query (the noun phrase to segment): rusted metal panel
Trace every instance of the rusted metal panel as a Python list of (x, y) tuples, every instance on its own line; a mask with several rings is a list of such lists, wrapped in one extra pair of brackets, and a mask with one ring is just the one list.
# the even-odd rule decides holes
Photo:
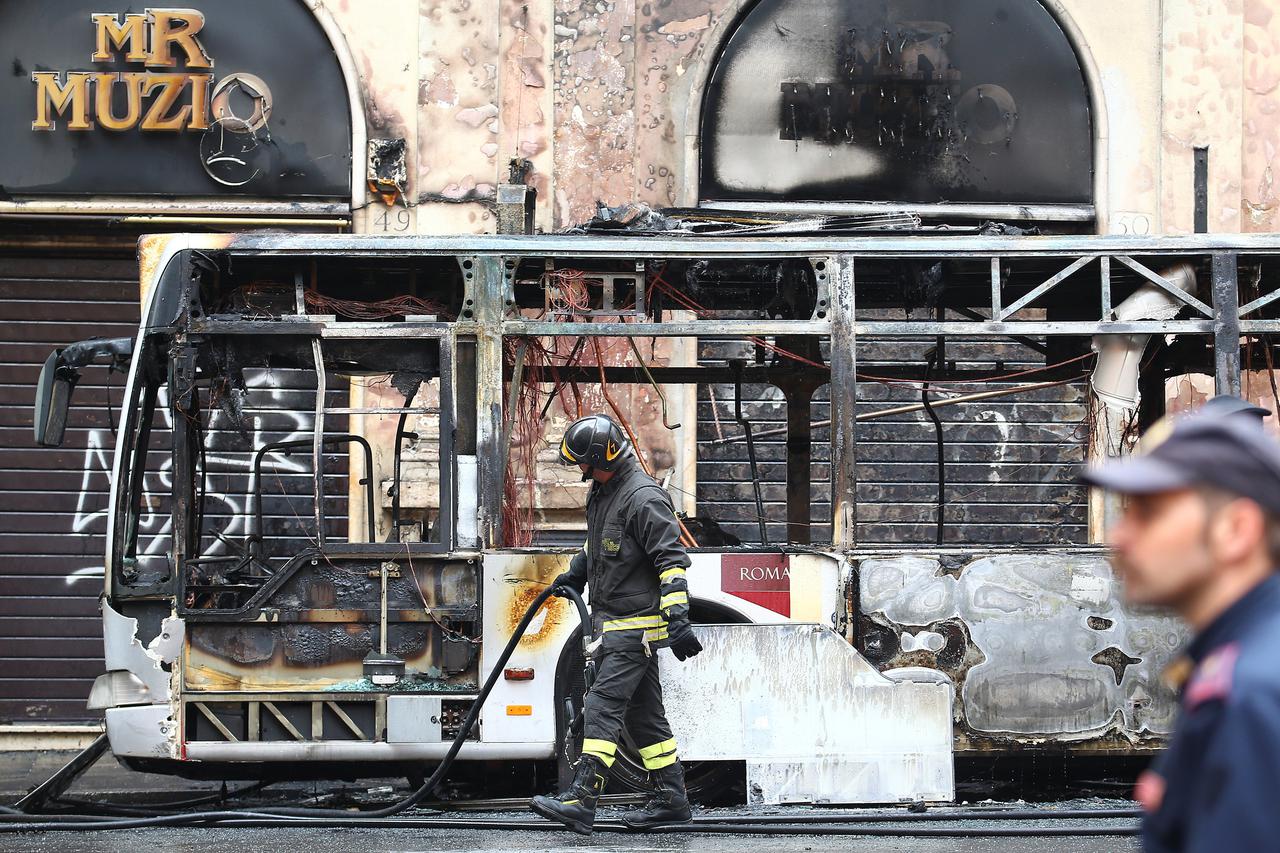
[(544, 231), (553, 230), (554, 158), (552, 147), (554, 100), (551, 71), (552, 35), (554, 11), (551, 4), (530, 4), (521, 0), (499, 0), (500, 25), (499, 34), (501, 61), (499, 68), (498, 89), (501, 95), (502, 118), (498, 141), (490, 144), (496, 161), (497, 173), (502, 175), (507, 160), (518, 157), (528, 166), (523, 182), (536, 189), (538, 197), (535, 219), (537, 227)]
[(182, 669), (185, 690), (194, 691), (367, 691), (377, 689), (364, 677), (363, 658), (379, 646), (379, 566), (389, 556), (397, 570), (387, 581), (387, 651), (405, 660), (408, 675), (395, 686), (400, 691), (462, 692), (476, 687), (475, 647), (454, 661), (448, 645), (471, 642), (466, 633), (479, 621), (479, 591), (476, 561), (437, 561), (420, 552), (418, 557), (405, 556), (405, 545), (382, 548), (379, 556), (342, 555), (337, 545), (323, 557), (295, 559), (272, 579), (244, 610), (234, 611), (193, 610), (186, 613), (187, 636)]
[(555, 84), (555, 223), (559, 228), (589, 219), (598, 200), (609, 204), (632, 200), (635, 188), (634, 145), (637, 129), (635, 109), (635, 0), (558, 0), (555, 6), (553, 68)]
[(425, 205), (418, 211), (418, 229), (429, 232), (482, 232), (493, 228), (492, 207), (500, 170), (498, 166), (501, 121), (499, 117), (499, 10), (497, 4), (459, 0), (421, 0), (419, 6), (416, 170), (418, 181), (413, 203)]

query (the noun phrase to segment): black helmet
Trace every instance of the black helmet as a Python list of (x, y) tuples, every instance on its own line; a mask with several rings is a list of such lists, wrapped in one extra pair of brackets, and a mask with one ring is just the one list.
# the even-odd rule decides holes
[(615, 469), (619, 461), (625, 457), (630, 449), (630, 442), (620, 426), (611, 418), (602, 414), (595, 414), (575, 420), (566, 430), (559, 451), (559, 459), (563, 464), (584, 465), (607, 472)]

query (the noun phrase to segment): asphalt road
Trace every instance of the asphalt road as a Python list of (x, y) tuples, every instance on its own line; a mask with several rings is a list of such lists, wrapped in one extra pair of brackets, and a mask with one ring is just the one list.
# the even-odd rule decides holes
[(1116, 837), (921, 838), (785, 836), (718, 836), (702, 834), (660, 835), (630, 835), (606, 833), (585, 837), (566, 832), (516, 831), (424, 831), (397, 829), (201, 829), (134, 830), (80, 833), (50, 833), (0, 837), (0, 850), (34, 853), (77, 853), (100, 850), (133, 853), (143, 850), (164, 850), (170, 853), (209, 853), (213, 851), (259, 851), (263, 853), (328, 853), (332, 851), (433, 851), (440, 853), (494, 853), (558, 851), (695, 851), (699, 853), (753, 851), (792, 853), (856, 848), (861, 853), (960, 853), (1010, 853), (1033, 850), (1037, 853), (1111, 853), (1139, 850), (1136, 839)]
[[(73, 853), (80, 851), (118, 851), (122, 853), (162, 850), (174, 853), (258, 853), (328, 853), (332, 851), (428, 851), (480, 853), (539, 853), (543, 851), (781, 851), (785, 853), (854, 849), (862, 853), (952, 853), (1011, 853), (1028, 850), (1037, 853), (1121, 853), (1140, 850), (1134, 836), (905, 837), (793, 835), (645, 834), (599, 832), (589, 838), (554, 828), (526, 810), (508, 810), (524, 800), (508, 800), (495, 811), (421, 811), (418, 816), (465, 820), (515, 820), (529, 825), (520, 829), (364, 828), (181, 828), (0, 834), (0, 852)], [(111, 761), (100, 761), (67, 795), (117, 803), (154, 804), (216, 790), (218, 785), (130, 772)], [(391, 787), (381, 789), (369, 783), (280, 783), (261, 795), (247, 796), (229, 805), (235, 809), (283, 803), (333, 806), (362, 800), (366, 805), (394, 798)], [(11, 803), (66, 761), (67, 755), (0, 754), (0, 802)], [(1133, 820), (1109, 818), (1036, 822), (986, 819), (957, 822), (920, 822), (893, 825), (907, 829), (1020, 829), (1054, 826), (1109, 828), (1133, 825)], [(1031, 804), (1009, 797), (987, 799), (981, 794), (959, 809), (979, 810), (1045, 807), (1053, 809), (1133, 809), (1133, 802), (1110, 797), (1088, 797)], [(698, 809), (699, 816), (728, 824), (741, 815), (832, 815), (836, 810), (800, 807)], [(602, 808), (601, 820), (616, 820), (627, 807), (614, 802)], [(336, 787), (345, 792), (345, 801), (309, 800)], [(383, 780), (401, 795), (406, 792), (404, 780)]]
[[(328, 853), (334, 851), (438, 851), (442, 853), (494, 853), (556, 851), (727, 851), (780, 851), (784, 853), (852, 849), (867, 853), (899, 851), (914, 853), (1009, 853), (1032, 850), (1038, 853), (1115, 853), (1140, 849), (1133, 836), (1063, 836), (981, 837), (981, 833), (993, 828), (1026, 830), (1062, 826), (1112, 828), (1133, 825), (1128, 819), (1018, 821), (1002, 820), (929, 821), (895, 825), (908, 831), (964, 828), (978, 833), (978, 837), (943, 837), (823, 836), (815, 833), (790, 835), (730, 835), (688, 832), (640, 834), (604, 831), (588, 837), (553, 829), (542, 830), (540, 820), (527, 812), (454, 812), (445, 817), (462, 820), (515, 820), (529, 825), (520, 829), (290, 828), (180, 828), (30, 833), (0, 836), (0, 850), (30, 853), (77, 853), (81, 851), (112, 851), (134, 853), (143, 850), (163, 850), (175, 853), (222, 851), (277, 853)], [(732, 809), (701, 813), (731, 824), (736, 815), (761, 813)], [(1095, 800), (1071, 805), (1055, 803), (1055, 807), (1097, 808), (1106, 804)], [(815, 814), (808, 810), (779, 808), (773, 814)], [(601, 820), (616, 819), (621, 810), (616, 807), (601, 813)], [(1110, 807), (1126, 807), (1132, 804), (1115, 800)]]

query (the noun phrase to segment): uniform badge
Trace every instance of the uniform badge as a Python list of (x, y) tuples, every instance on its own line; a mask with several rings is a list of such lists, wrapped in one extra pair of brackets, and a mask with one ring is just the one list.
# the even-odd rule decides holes
[(1189, 711), (1206, 702), (1218, 699), (1224, 699), (1230, 694), (1235, 665), (1239, 655), (1239, 645), (1235, 642), (1216, 649), (1203, 660), (1193, 673), (1187, 684), (1183, 698), (1184, 708)]

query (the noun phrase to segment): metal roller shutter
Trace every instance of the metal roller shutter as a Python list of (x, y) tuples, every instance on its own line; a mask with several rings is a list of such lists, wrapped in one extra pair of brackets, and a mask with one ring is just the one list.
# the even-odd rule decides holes
[[(1081, 382), (936, 410), (942, 423), (946, 469), (945, 544), (1022, 545), (1082, 543), (1087, 541), (1087, 493), (1072, 477), (1086, 456), (1088, 436), (1086, 383)], [(922, 411), (859, 423), (857, 430), (857, 542), (863, 545), (930, 545), (936, 541), (937, 464), (934, 425)], [(745, 441), (716, 445), (715, 440), (743, 434), (734, 420), (734, 388), (730, 384), (699, 387), (699, 433), (698, 510), (747, 543), (760, 541)], [(770, 539), (776, 544), (786, 538), (786, 440), (780, 435), (757, 439), (756, 452)], [(962, 369), (1014, 372), (1044, 365), (1044, 359), (1018, 343), (992, 339), (947, 342), (947, 358)], [(830, 541), (830, 429), (813, 429), (810, 518), (813, 542)], [(922, 376), (931, 339), (867, 339), (858, 344), (858, 372), (875, 375), (877, 367), (915, 365)], [(766, 385), (744, 385), (743, 412), (757, 434), (786, 427), (786, 404), (781, 390)], [(920, 402), (919, 386), (859, 381), (857, 415)], [(728, 357), (751, 358), (750, 348), (731, 341), (701, 341), (700, 363), (722, 365)], [(1041, 381), (1035, 374), (1008, 382), (954, 387), (963, 394)], [(829, 393), (825, 385), (813, 395), (813, 421), (829, 419)], [(934, 402), (946, 395), (933, 393)]]
[[(131, 335), (138, 325), (137, 268), (132, 256), (95, 258), (41, 257), (0, 257), (0, 432), (0, 578), (0, 718), (2, 722), (82, 721), (98, 715), (84, 708), (90, 684), (102, 671), (102, 642), (98, 603), (101, 586), (109, 471), (114, 438), (111, 423), (118, 422), (124, 377), (101, 370), (88, 371), (77, 388), (63, 448), (38, 448), (32, 438), (33, 395), (40, 367), (52, 348), (87, 337)], [(107, 393), (115, 410), (108, 415)]]

